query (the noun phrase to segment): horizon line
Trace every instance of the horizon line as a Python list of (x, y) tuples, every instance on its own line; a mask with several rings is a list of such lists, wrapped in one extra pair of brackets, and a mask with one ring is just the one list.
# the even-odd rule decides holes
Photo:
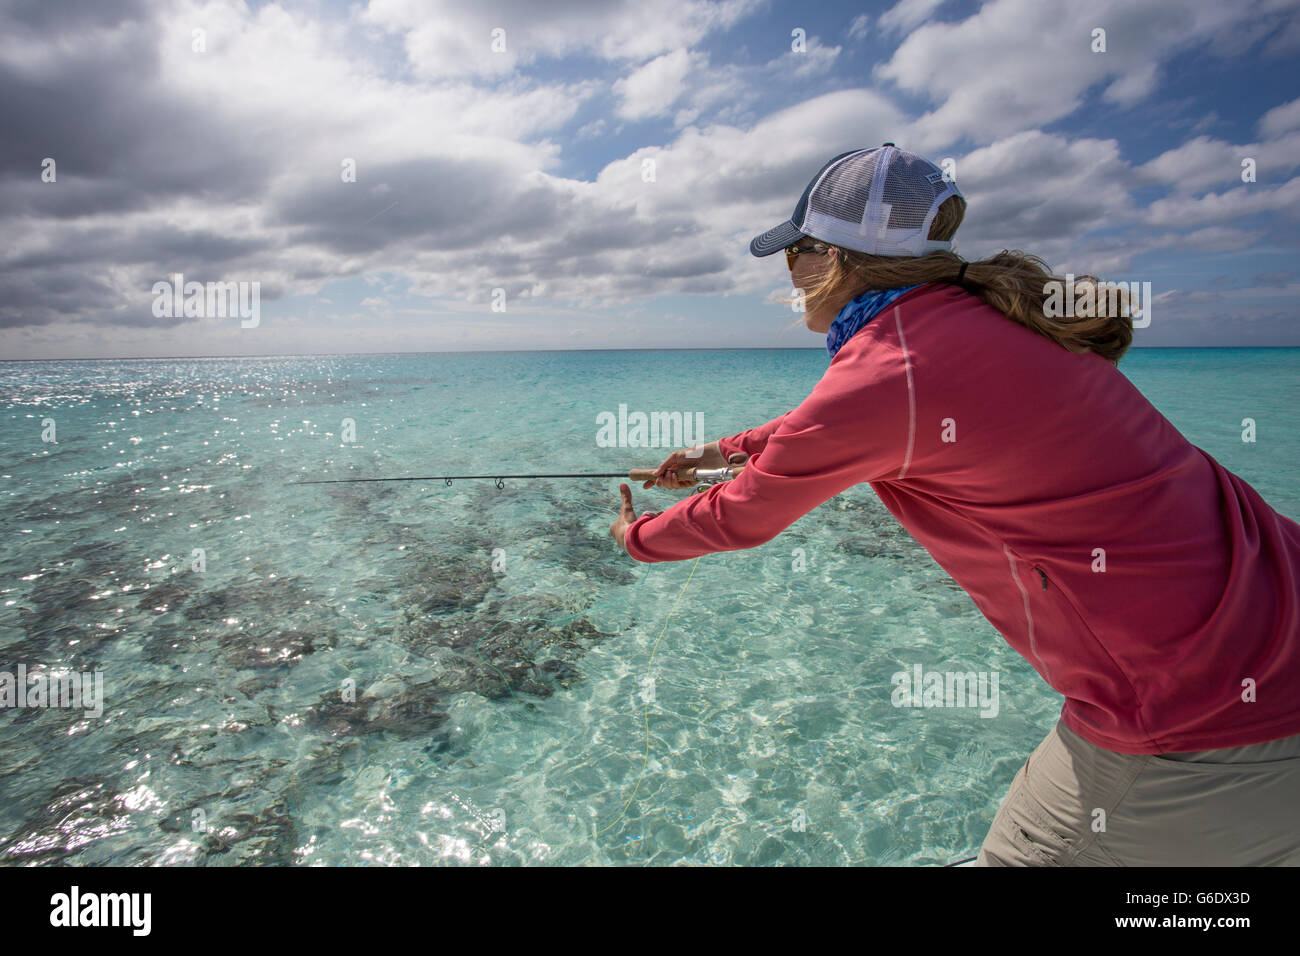
[[(825, 346), (804, 346), (800, 347), (669, 347), (566, 349), (555, 348), (533, 349), (477, 349), (317, 353), (261, 353), (255, 354), (143, 356), (0, 358), (0, 364), (10, 363), (63, 361), (74, 362), (121, 361), (166, 361), (189, 360), (304, 358), (409, 355), (504, 354), (524, 354), (550, 352), (734, 351), (804, 351), (825, 352)], [(1300, 349), (1300, 345), (1194, 345), (1176, 346), (1151, 345), (1131, 347), (1128, 352), (1139, 350), (1260, 349)]]

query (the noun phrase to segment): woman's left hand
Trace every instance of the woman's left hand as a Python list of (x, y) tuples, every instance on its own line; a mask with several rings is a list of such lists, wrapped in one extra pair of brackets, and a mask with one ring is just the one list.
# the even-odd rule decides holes
[(625, 535), (628, 527), (637, 520), (633, 505), (630, 488), (627, 484), (623, 482), (620, 486), (621, 500), (621, 509), (618, 517), (611, 526), (610, 531), (611, 537), (626, 551)]

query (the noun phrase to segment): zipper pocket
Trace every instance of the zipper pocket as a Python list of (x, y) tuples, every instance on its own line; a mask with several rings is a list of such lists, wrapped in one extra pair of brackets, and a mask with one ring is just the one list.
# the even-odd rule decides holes
[[(1004, 543), (1003, 550), (1008, 559), (1011, 576), (1023, 600), (1029, 648), (1033, 656), (1038, 662), (1040, 675), (1050, 683), (1047, 668), (1038, 652), (1034, 625), (1029, 594), (1018, 570), (1016, 564), (1016, 557)], [(1039, 573), (1043, 581), (1043, 589), (1047, 587), (1045, 574), (1036, 566), (1032, 568)]]

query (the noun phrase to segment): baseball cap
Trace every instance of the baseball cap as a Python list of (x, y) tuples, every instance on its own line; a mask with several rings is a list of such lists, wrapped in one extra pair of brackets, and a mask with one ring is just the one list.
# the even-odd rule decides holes
[(879, 147), (846, 151), (827, 162), (804, 190), (790, 219), (755, 237), (748, 248), (755, 257), (772, 255), (806, 236), (861, 253), (888, 256), (918, 256), (932, 251), (952, 249), (951, 240), (929, 240), (929, 230), (939, 206), (952, 195), (962, 195), (955, 182), (945, 181), (943, 173), (933, 162), (887, 142)]

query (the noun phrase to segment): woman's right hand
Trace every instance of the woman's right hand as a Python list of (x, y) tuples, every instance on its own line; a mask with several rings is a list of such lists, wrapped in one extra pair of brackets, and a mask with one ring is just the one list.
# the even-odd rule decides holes
[(721, 453), (718, 442), (714, 442), (672, 452), (655, 471), (655, 477), (643, 484), (644, 490), (656, 486), (672, 490), (678, 490), (691, 487), (696, 483), (692, 481), (679, 481), (675, 473), (679, 469), (697, 467), (710, 469), (724, 467), (729, 464)]

